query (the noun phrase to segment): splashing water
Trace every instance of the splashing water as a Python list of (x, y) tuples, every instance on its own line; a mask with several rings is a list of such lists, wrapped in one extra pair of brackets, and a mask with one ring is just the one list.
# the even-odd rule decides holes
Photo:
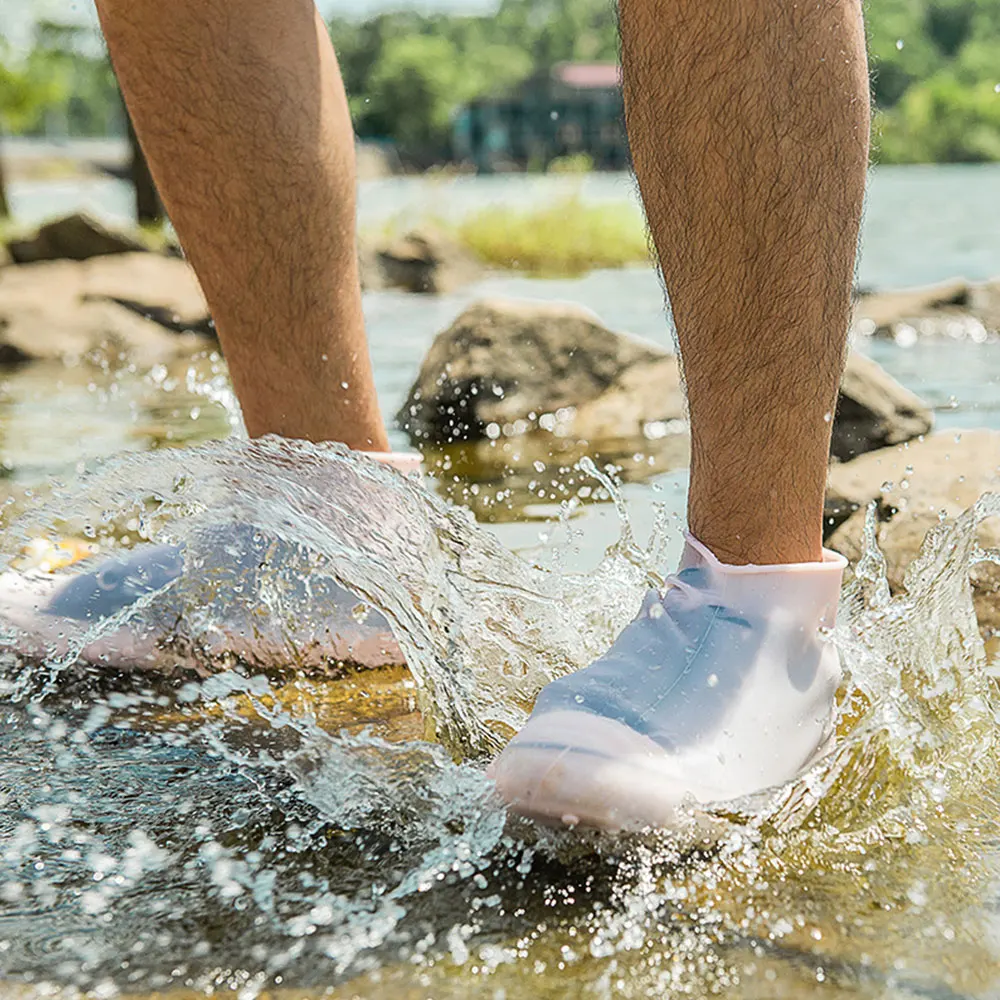
[[(800, 781), (715, 812), (726, 833), (714, 851), (653, 835), (616, 840), (539, 831), (507, 818), (480, 766), (519, 727), (542, 684), (591, 660), (626, 623), (663, 567), (663, 530), (643, 549), (633, 539), (622, 507), (622, 538), (593, 574), (573, 576), (542, 571), (511, 555), (466, 516), (394, 472), (339, 449), (265, 440), (122, 458), (63, 489), (10, 526), (7, 551), (41, 532), (81, 532), (124, 551), (138, 540), (182, 545), (185, 572), (101, 623), (64, 624), (46, 656), (5, 654), (0, 722), (0, 968), (27, 992), (74, 987), (109, 995), (180, 987), (254, 995), (264, 989), (324, 990), (333, 996), (661, 996), (679, 994), (799, 995), (828, 987), (873, 996), (989, 993), (1000, 965), (995, 931), (998, 820), (995, 682), (973, 613), (968, 573), (990, 554), (976, 545), (976, 527), (1000, 512), (995, 496), (932, 531), (906, 579), (906, 594), (890, 596), (871, 514), (865, 554), (845, 592), (835, 637), (849, 671), (840, 697), (837, 745)], [(334, 658), (315, 655), (315, 636), (330, 636), (331, 620), (341, 643)], [(100, 655), (135, 636), (136, 663)], [(377, 656), (363, 643), (391, 625)], [(252, 634), (260, 654), (232, 639)]]

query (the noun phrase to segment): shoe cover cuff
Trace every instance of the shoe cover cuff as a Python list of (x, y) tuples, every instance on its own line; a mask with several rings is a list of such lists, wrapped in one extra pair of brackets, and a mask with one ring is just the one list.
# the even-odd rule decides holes
[(383, 464), (391, 466), (403, 474), (408, 475), (419, 473), (422, 461), (422, 455), (418, 452), (384, 452), (364, 451), (361, 453), (368, 457)]
[(735, 565), (722, 563), (709, 549), (689, 532), (685, 534), (685, 547), (681, 562), (681, 569), (697, 566), (706, 568), (727, 602), (747, 612), (753, 611), (765, 614), (779, 610), (790, 612), (805, 627), (832, 628), (835, 622), (837, 604), (847, 561), (842, 555), (827, 549), (822, 549), (823, 561), (764, 565), (753, 564)]

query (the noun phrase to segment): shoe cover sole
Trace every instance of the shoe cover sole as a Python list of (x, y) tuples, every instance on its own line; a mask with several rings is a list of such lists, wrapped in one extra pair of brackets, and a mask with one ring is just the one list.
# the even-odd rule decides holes
[(697, 806), (733, 797), (720, 790), (701, 787), (691, 780), (696, 761), (670, 756), (657, 743), (620, 723), (585, 712), (553, 711), (532, 719), (489, 769), (498, 791), (513, 812), (544, 823), (591, 827), (612, 831), (649, 828), (688, 829), (693, 826), (705, 833), (716, 825)]

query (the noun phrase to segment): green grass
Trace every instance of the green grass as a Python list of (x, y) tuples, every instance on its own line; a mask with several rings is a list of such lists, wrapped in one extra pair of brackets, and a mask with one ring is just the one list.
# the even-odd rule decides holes
[(456, 236), (482, 261), (492, 267), (522, 271), (548, 277), (575, 276), (597, 268), (613, 268), (650, 261), (645, 225), (638, 209), (626, 202), (611, 204), (586, 204), (575, 194), (547, 206), (518, 211), (500, 207), (486, 208), (469, 216), (456, 227)]

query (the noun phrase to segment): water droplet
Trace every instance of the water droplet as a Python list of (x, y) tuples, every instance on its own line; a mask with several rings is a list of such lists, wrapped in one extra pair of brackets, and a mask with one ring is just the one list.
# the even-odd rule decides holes
[(895, 44), (897, 50), (902, 50), (904, 47), (904, 40), (898, 38)]
[(345, 390), (349, 388), (349, 386), (348, 382), (344, 381), (345, 382), (341, 382), (341, 388)]
[(718, 677), (714, 672), (708, 676), (707, 680), (707, 684), (709, 688), (715, 688), (718, 684)]

